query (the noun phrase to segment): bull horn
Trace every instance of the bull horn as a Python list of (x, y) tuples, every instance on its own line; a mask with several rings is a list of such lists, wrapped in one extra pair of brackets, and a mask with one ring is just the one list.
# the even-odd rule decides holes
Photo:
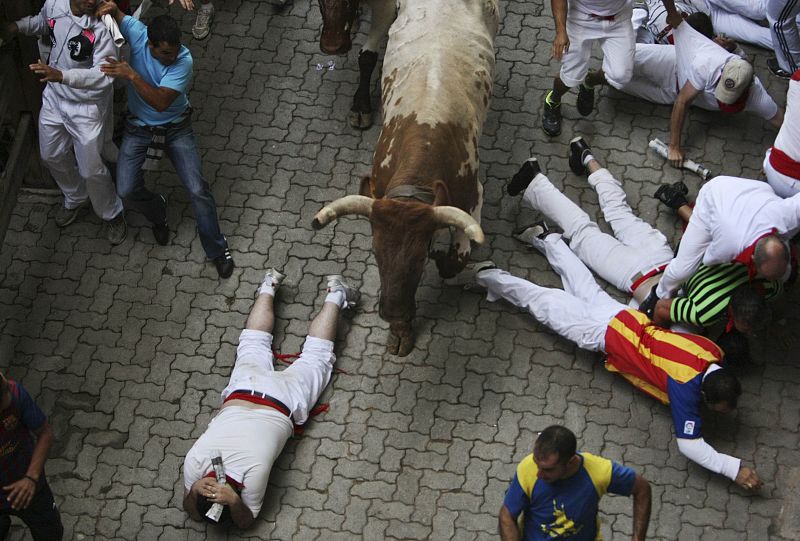
[(312, 225), (314, 229), (320, 229), (332, 221), (341, 216), (352, 214), (360, 215), (370, 217), (374, 199), (360, 195), (349, 195), (336, 200), (322, 208), (315, 216)]
[(479, 224), (474, 218), (464, 211), (456, 207), (450, 206), (439, 206), (433, 208), (434, 216), (437, 222), (443, 225), (453, 226), (463, 230), (469, 239), (479, 244), (483, 244), (485, 237), (483, 232)]

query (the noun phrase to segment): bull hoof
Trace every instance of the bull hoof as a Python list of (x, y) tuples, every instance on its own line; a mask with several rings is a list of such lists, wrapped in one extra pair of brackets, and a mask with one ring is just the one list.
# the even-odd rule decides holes
[(349, 117), (350, 124), (353, 128), (361, 130), (369, 129), (372, 125), (372, 117), (371, 112), (367, 112), (351, 111)]
[(413, 348), (414, 344), (413, 336), (405, 336), (399, 337), (396, 335), (390, 333), (387, 340), (386, 352), (392, 355), (403, 357), (408, 355)]

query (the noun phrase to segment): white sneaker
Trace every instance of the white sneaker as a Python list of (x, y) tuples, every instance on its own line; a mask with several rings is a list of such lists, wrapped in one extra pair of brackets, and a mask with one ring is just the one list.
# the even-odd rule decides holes
[(543, 220), (539, 222), (526, 226), (513, 232), (512, 237), (529, 246), (533, 246), (535, 239), (543, 240), (550, 232), (550, 231), (547, 225)]
[(274, 268), (269, 268), (265, 273), (262, 285), (267, 284), (271, 285), (276, 291), (278, 288), (285, 279), (285, 275), (280, 272)]
[(452, 278), (445, 280), (446, 285), (462, 286), (464, 290), (479, 292), (485, 290), (477, 282), (477, 276), (482, 271), (497, 268), (494, 262), (489, 260), (471, 263), (467, 264), (459, 274)]
[(211, 24), (214, 17), (214, 8), (212, 3), (203, 4), (198, 8), (196, 20), (192, 29), (193, 36), (198, 40), (206, 38), (209, 34), (211, 29)]
[(341, 275), (329, 275), (326, 277), (327, 283), (327, 292), (341, 291), (345, 293), (346, 308), (353, 308), (359, 303), (361, 294), (358, 290), (350, 286), (346, 283)]

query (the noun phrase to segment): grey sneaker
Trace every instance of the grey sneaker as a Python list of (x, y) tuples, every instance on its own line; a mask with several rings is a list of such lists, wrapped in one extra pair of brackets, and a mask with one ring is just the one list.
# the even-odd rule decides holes
[(550, 229), (544, 221), (540, 221), (517, 230), (513, 232), (512, 237), (528, 246), (533, 246), (533, 242), (536, 238), (543, 240), (550, 233)]
[(480, 272), (483, 271), (497, 268), (494, 262), (489, 259), (484, 261), (476, 262), (467, 264), (464, 268), (458, 275), (451, 279), (446, 280), (446, 284), (451, 285), (462, 286), (464, 290), (468, 291), (479, 292), (485, 291), (485, 289), (477, 283), (477, 277)]
[(105, 222), (106, 228), (106, 237), (112, 245), (119, 245), (124, 241), (127, 235), (127, 226), (124, 215), (124, 212), (120, 212), (117, 217), (114, 218)]
[(196, 20), (192, 29), (192, 33), (195, 38), (199, 40), (206, 38), (209, 34), (211, 29), (211, 24), (214, 17), (214, 9), (213, 4), (209, 3), (210, 4), (203, 4), (198, 8)]
[(345, 293), (346, 301), (346, 308), (353, 308), (359, 303), (361, 294), (358, 290), (350, 286), (346, 283), (341, 275), (329, 275), (326, 277), (327, 283), (327, 292), (342, 291)]
[(57, 211), (54, 220), (58, 227), (65, 227), (71, 224), (85, 211), (89, 208), (90, 203), (88, 199), (87, 199), (74, 208), (69, 209), (64, 206), (60, 207)]

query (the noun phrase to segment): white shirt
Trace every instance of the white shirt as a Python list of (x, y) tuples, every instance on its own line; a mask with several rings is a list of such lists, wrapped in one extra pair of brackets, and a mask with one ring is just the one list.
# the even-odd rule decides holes
[(211, 421), (207, 429), (187, 453), (184, 463), (184, 486), (187, 491), (191, 489), (192, 485), (213, 470), (211, 463), (212, 455), (218, 450), (221, 454), (226, 475), (243, 485), (240, 495), (242, 501), (256, 517), (260, 511), (267, 486), (272, 465), (293, 432), (293, 425), (287, 416), (269, 408), (250, 408), (234, 406), (223, 407)]
[(775, 140), (774, 147), (780, 150), (796, 161), (800, 162), (800, 70), (792, 76), (792, 78), (789, 83), (786, 110), (784, 121)]
[(800, 229), (800, 194), (785, 200), (778, 196), (766, 182), (719, 175), (703, 186), (698, 195), (695, 208), (679, 247), (678, 254), (667, 267), (656, 291), (660, 298), (669, 298), (672, 292), (695, 272), (701, 262), (708, 265), (730, 262), (759, 238), (775, 228), (783, 238), (792, 238)]
[(627, 7), (632, 4), (632, 0), (570, 0), (568, 6), (570, 10), (574, 9), (582, 13), (590, 15), (608, 16), (612, 16), (621, 12)]

